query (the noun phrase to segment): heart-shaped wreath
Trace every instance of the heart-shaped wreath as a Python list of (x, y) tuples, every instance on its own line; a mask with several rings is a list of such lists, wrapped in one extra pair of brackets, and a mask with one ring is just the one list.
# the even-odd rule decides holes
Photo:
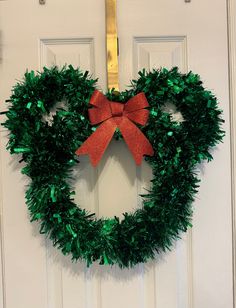
[[(97, 126), (91, 125), (88, 110), (91, 97), (97, 93), (95, 86), (96, 82), (88, 74), (70, 66), (60, 69), (56, 67), (44, 69), (41, 73), (27, 72), (23, 81), (15, 85), (10, 100), (11, 105), (7, 113), (7, 119), (3, 125), (10, 131), (8, 147), (11, 153), (20, 153), (25, 164), (21, 172), (32, 178), (26, 193), (27, 206), (30, 212), (32, 221), (40, 220), (41, 224), (40, 232), (48, 235), (55, 246), (59, 247), (64, 254), (71, 254), (73, 260), (82, 259), (86, 260), (88, 265), (97, 260), (102, 264), (117, 264), (121, 267), (130, 267), (154, 257), (155, 253), (170, 249), (174, 240), (191, 225), (192, 205), (199, 181), (196, 175), (195, 165), (203, 161), (213, 159), (208, 149), (222, 140), (224, 133), (221, 129), (221, 111), (217, 106), (217, 100), (211, 92), (204, 89), (198, 75), (192, 73), (182, 74), (175, 68), (140, 72), (138, 80), (133, 80), (129, 90), (119, 93), (110, 90), (102, 101), (119, 102), (113, 110), (109, 109), (109, 119), (121, 116), (125, 117), (124, 105), (138, 95), (148, 102), (150, 109), (145, 109), (144, 122), (135, 121), (140, 124), (145, 123), (149, 112), (149, 119), (145, 126), (136, 126), (130, 117), (130, 122), (151, 147), (145, 159), (153, 169), (153, 177), (150, 190), (143, 196), (143, 206), (132, 213), (123, 213), (123, 220), (117, 217), (101, 219), (79, 207), (73, 201), (74, 192), (70, 183), (73, 167), (79, 162), (76, 150), (87, 153), (81, 150), (94, 132), (101, 130), (98, 121)], [(46, 120), (46, 116), (60, 101), (65, 101), (65, 108), (57, 108), (51, 122)], [(123, 132), (116, 122), (119, 129), (113, 129), (115, 139), (121, 139), (127, 130), (124, 124)], [(177, 120), (168, 107), (171, 104), (181, 116), (181, 120)], [(89, 144), (90, 150), (104, 141), (98, 140)], [(134, 136), (128, 134), (128, 146)], [(138, 155), (139, 149), (135, 148), (133, 155)]]

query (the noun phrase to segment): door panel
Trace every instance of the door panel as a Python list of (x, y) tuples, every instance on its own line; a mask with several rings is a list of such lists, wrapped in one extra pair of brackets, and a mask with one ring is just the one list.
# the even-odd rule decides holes
[[(232, 276), (231, 260), (232, 252), (231, 223), (230, 158), (230, 148), (228, 84), (227, 35), (227, 19), (226, 2), (220, 0), (214, 1), (206, 1), (202, 0), (186, 3), (182, 0), (172, 1), (160, 0), (140, 1), (121, 1), (118, 6), (118, 12), (120, 47), (120, 81), (123, 88), (130, 80), (137, 76), (137, 71), (143, 67), (148, 69), (157, 68), (161, 66), (170, 67), (176, 65), (180, 67), (181, 71), (192, 70), (201, 75), (204, 85), (216, 94), (224, 113), (226, 136), (223, 143), (213, 150), (214, 161), (209, 164), (199, 165), (199, 175), (202, 181), (194, 206), (193, 229), (188, 233), (186, 241), (178, 242), (174, 251), (164, 256), (164, 262), (157, 261), (155, 266), (156, 284), (156, 307), (232, 307)], [(170, 282), (176, 281), (176, 288), (172, 288), (173, 293), (169, 293), (168, 287), (165, 288), (166, 292), (160, 294), (159, 290), (163, 290), (163, 283), (166, 279)], [(173, 259), (177, 260), (180, 255), (179, 261), (173, 265)], [(182, 253), (178, 252), (182, 244)]]
[[(207, 87), (214, 90), (224, 111), (226, 136), (223, 143), (214, 150), (215, 159), (212, 163), (199, 166), (199, 175), (202, 181), (195, 203), (194, 226), (175, 246), (172, 252), (157, 256), (156, 260), (129, 270), (121, 270), (115, 266), (112, 268), (95, 264), (89, 270), (83, 262), (72, 264), (69, 257), (65, 257), (53, 247), (51, 243), (38, 233), (38, 224), (30, 224), (24, 198), (25, 186), (29, 181), (20, 174), (20, 167), (16, 158), (11, 157), (5, 149), (7, 132), (1, 129), (1, 202), (2, 220), (1, 231), (3, 267), (3, 294), (1, 308), (24, 308), (29, 307), (42, 308), (116, 308), (121, 307), (138, 308), (195, 308), (221, 307), (232, 308), (232, 245), (231, 232), (229, 124), (227, 66), (227, 28), (226, 3), (220, 0), (196, 1), (187, 4), (182, 0), (173, 1), (169, 0), (128, 0), (118, 2), (118, 23), (120, 47), (120, 85), (123, 90), (131, 79), (136, 77), (140, 69), (147, 68), (179, 66), (182, 72), (192, 69), (201, 75)], [(95, 78), (99, 77), (99, 88), (106, 90), (104, 1), (100, 0), (78, 1), (46, 0), (46, 4), (42, 6), (36, 1), (26, 0), (22, 1), (8, 0), (0, 3), (0, 25), (2, 32), (2, 60), (0, 64), (1, 88), (0, 98), (2, 102), (9, 96), (11, 87), (23, 74), (26, 68), (38, 70), (45, 66), (71, 64), (90, 71)], [(131, 211), (141, 206), (141, 199), (138, 195), (148, 189), (152, 173), (151, 168), (144, 162), (140, 168), (136, 166), (126, 145), (121, 141), (112, 141), (97, 168), (91, 166), (87, 156), (82, 156), (80, 165), (74, 170), (76, 197), (76, 202), (82, 207), (94, 212), (100, 217), (121, 216), (124, 211)], [(1, 103), (0, 110), (5, 110), (6, 106)], [(214, 7), (214, 15), (209, 13)]]

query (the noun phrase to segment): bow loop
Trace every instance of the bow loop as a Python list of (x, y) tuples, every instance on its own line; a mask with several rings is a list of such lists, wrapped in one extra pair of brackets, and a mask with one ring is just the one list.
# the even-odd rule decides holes
[(132, 121), (136, 123), (141, 125), (145, 125), (147, 123), (149, 115), (149, 111), (145, 109), (141, 109), (141, 110), (134, 111), (127, 114), (126, 116)]
[(154, 155), (153, 148), (148, 140), (137, 126), (133, 122), (143, 125), (147, 123), (149, 111), (145, 108), (149, 106), (144, 93), (140, 93), (133, 97), (125, 104), (116, 102), (112, 102), (107, 99), (106, 96), (97, 90), (95, 90), (90, 100), (90, 105), (94, 106), (88, 110), (90, 121), (92, 125), (101, 123), (94, 133), (86, 140), (76, 152), (76, 155), (89, 154), (92, 165), (96, 166), (100, 160), (108, 145), (112, 138), (116, 128), (120, 129), (121, 133), (131, 152), (137, 165), (141, 164), (143, 155)]
[(125, 105), (125, 112), (128, 113), (142, 109), (149, 107), (149, 105), (145, 95), (143, 92), (142, 92), (129, 99), (128, 101)]
[(95, 90), (92, 95), (90, 100), (89, 104), (93, 106), (93, 108), (90, 108), (88, 111), (89, 119), (92, 125), (94, 125), (102, 122), (111, 117), (112, 115), (110, 106), (110, 102), (102, 93), (97, 90)]

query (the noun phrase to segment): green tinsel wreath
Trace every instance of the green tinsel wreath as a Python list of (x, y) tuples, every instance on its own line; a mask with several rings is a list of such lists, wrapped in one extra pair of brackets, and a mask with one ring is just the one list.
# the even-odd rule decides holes
[[(213, 159), (208, 149), (222, 140), (224, 133), (220, 127), (222, 122), (221, 113), (217, 106), (217, 100), (211, 92), (204, 89), (198, 75), (192, 73), (184, 74), (179, 73), (177, 68), (156, 70), (149, 72), (141, 71), (137, 80), (133, 80), (129, 89), (117, 95), (113, 90), (105, 94), (110, 100), (124, 102), (139, 93), (144, 92), (150, 105), (150, 112), (148, 124), (140, 128), (151, 143), (155, 152), (154, 157), (145, 157), (154, 172), (150, 190), (143, 197), (143, 206), (132, 213), (123, 213), (123, 219), (115, 218), (97, 219), (94, 213), (89, 213), (75, 204), (73, 200), (74, 192), (69, 182), (74, 166), (79, 163), (75, 150), (90, 136), (94, 129), (90, 124), (88, 117), (88, 104), (97, 82), (87, 74), (70, 66), (61, 70), (56, 67), (46, 68), (40, 73), (26, 72), (24, 80), (14, 86), (10, 100), (11, 105), (7, 113), (7, 119), (3, 125), (10, 131), (8, 147), (12, 155), (22, 153), (22, 160), (25, 164), (21, 172), (32, 179), (26, 192), (26, 200), (32, 221), (40, 220), (41, 224), (40, 232), (48, 235), (55, 246), (59, 247), (64, 254), (71, 254), (73, 260), (84, 259), (88, 265), (97, 260), (102, 264), (117, 264), (121, 267), (130, 267), (154, 257), (155, 253), (170, 249), (173, 242), (191, 225), (192, 205), (199, 181), (196, 174), (195, 165), (205, 160)], [(45, 122), (45, 115), (50, 113), (55, 104), (64, 100), (66, 101), (66, 108), (58, 108), (51, 123)], [(173, 116), (166, 111), (165, 106), (171, 102), (181, 114), (184, 120), (180, 122), (174, 120)], [(115, 139), (123, 138), (120, 133), (115, 132)]]

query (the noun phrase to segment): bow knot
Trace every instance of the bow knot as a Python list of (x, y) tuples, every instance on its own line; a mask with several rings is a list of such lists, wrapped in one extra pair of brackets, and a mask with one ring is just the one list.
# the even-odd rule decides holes
[(120, 131), (132, 154), (137, 165), (140, 165), (144, 154), (152, 156), (154, 153), (153, 149), (150, 143), (138, 127), (133, 122), (143, 125), (147, 123), (149, 111), (145, 108), (149, 106), (144, 93), (140, 93), (128, 100), (125, 104), (116, 102), (109, 101), (102, 93), (97, 90), (95, 90), (90, 100), (90, 105), (94, 106), (88, 110), (90, 122), (93, 125), (101, 123), (94, 133), (86, 140), (76, 152), (77, 155), (88, 154), (90, 157), (91, 162), (93, 166), (97, 165), (106, 149), (114, 134), (117, 127)]
[(113, 117), (117, 117), (118, 115), (118, 117), (123, 115), (124, 108), (124, 104), (115, 102), (110, 102), (110, 106), (112, 115)]

